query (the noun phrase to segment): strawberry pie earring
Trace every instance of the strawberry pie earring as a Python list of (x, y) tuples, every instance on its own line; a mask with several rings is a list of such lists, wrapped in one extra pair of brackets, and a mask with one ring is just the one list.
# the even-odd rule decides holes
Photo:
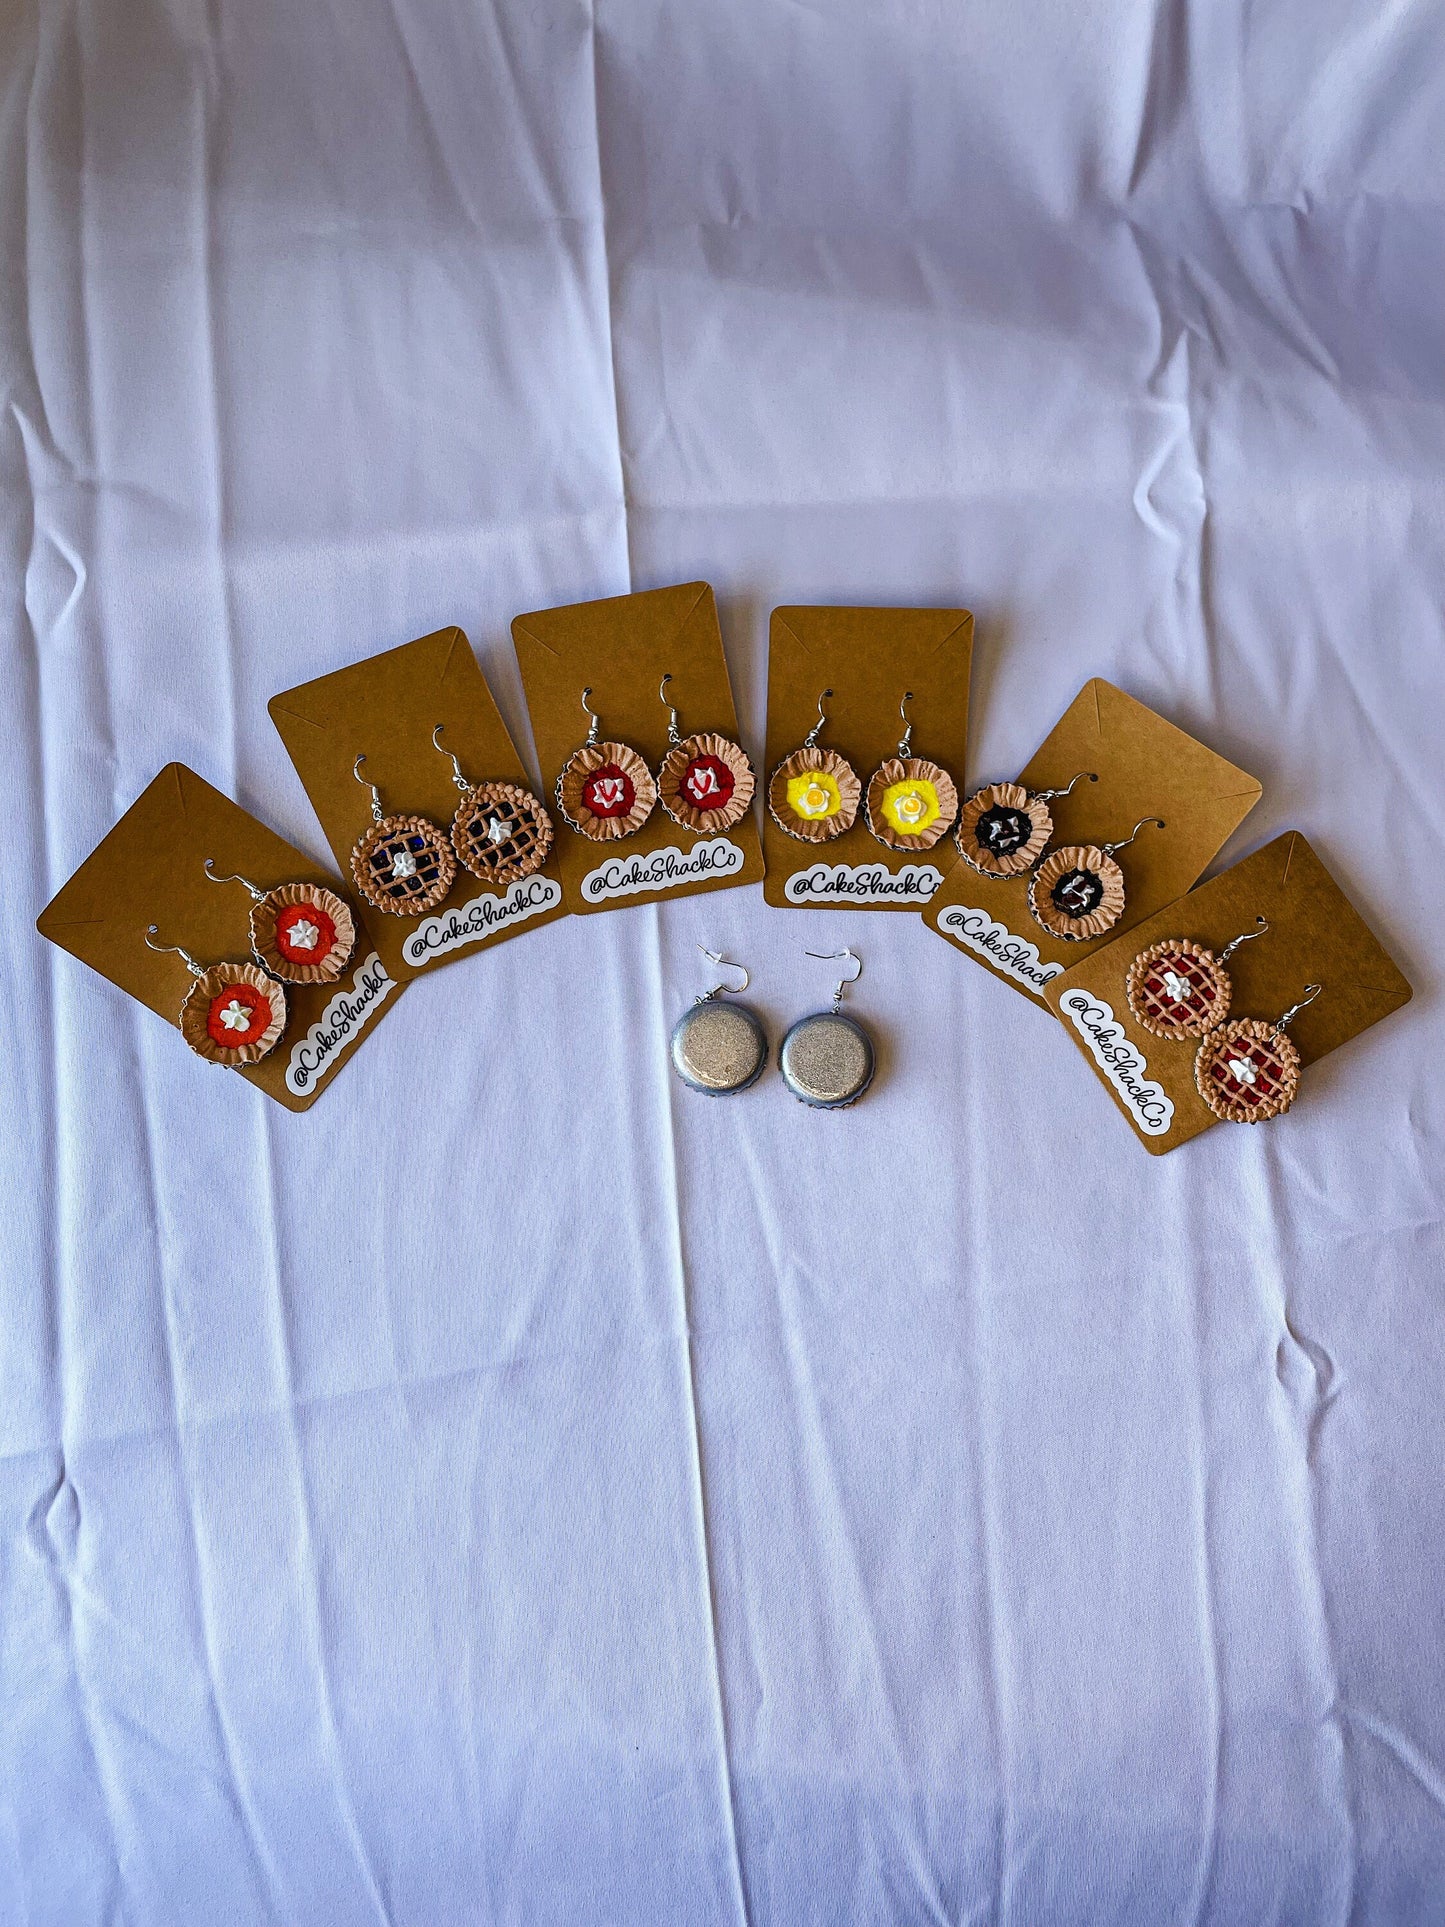
[(1225, 1121), (1256, 1123), (1284, 1113), (1291, 1105), (1298, 1090), (1301, 1066), (1299, 1050), (1284, 1033), (1289, 1023), (1321, 993), (1321, 984), (1309, 984), (1302, 997), (1271, 1026), (1260, 1020), (1235, 1020), (1208, 1032), (1200, 1046), (1195, 1059), (1195, 1081), (1201, 1097), (1217, 1117)]
[(858, 776), (841, 754), (817, 748), (817, 739), (825, 724), (824, 704), (834, 693), (826, 688), (818, 701), (818, 720), (806, 737), (803, 746), (782, 761), (772, 773), (768, 793), (769, 812), (780, 828), (793, 837), (810, 842), (830, 841), (847, 831), (855, 822), (862, 792)]
[(254, 901), (250, 916), (251, 947), (256, 958), (274, 978), (293, 983), (330, 983), (340, 978), (355, 946), (355, 923), (349, 906), (331, 890), (314, 884), (284, 884), (265, 891), (241, 875), (218, 876), (208, 856), (203, 865), (207, 878), (216, 883), (240, 883)]
[(1224, 966), (1239, 946), (1264, 934), (1270, 928), (1264, 916), (1256, 916), (1256, 928), (1232, 939), (1216, 957), (1209, 949), (1182, 939), (1167, 939), (1148, 947), (1133, 960), (1126, 980), (1126, 994), (1131, 1011), (1141, 1026), (1155, 1036), (1171, 1040), (1200, 1039), (1227, 1019), (1232, 996), (1232, 982)]
[(724, 995), (731, 999), (747, 991), (751, 976), (745, 967), (731, 962), (699, 945), (703, 954), (716, 965), (741, 972), (743, 982), (733, 990), (720, 983), (696, 999), (673, 1028), (670, 1051), (674, 1071), (689, 1088), (710, 1095), (732, 1094), (749, 1088), (761, 1076), (768, 1059), (768, 1041), (763, 1026), (751, 1009), (738, 1003), (717, 1001)]
[(1030, 910), (1037, 922), (1052, 934), (1067, 941), (1085, 941), (1102, 935), (1116, 923), (1124, 910), (1126, 897), (1123, 873), (1114, 856), (1129, 845), (1147, 824), (1165, 830), (1164, 819), (1141, 819), (1126, 839), (1098, 846), (1062, 846), (1040, 861), (1030, 880), (1028, 896)]
[(152, 951), (178, 953), (195, 981), (182, 1003), (178, 1023), (190, 1048), (208, 1062), (229, 1066), (249, 1065), (267, 1055), (279, 1040), (286, 1024), (287, 1008), (285, 989), (253, 964), (222, 963), (203, 969), (182, 947), (161, 945), (153, 941), (159, 926), (151, 924), (143, 938)]
[(667, 687), (672, 675), (663, 676), (658, 697), (669, 709), (668, 740), (669, 752), (658, 770), (657, 786), (662, 808), (671, 819), (694, 833), (724, 831), (739, 821), (750, 806), (756, 785), (750, 759), (737, 743), (714, 733), (680, 736), (677, 710), (668, 702)]
[(822, 960), (847, 959), (857, 965), (851, 977), (838, 982), (830, 1009), (800, 1018), (786, 1033), (780, 1050), (779, 1070), (793, 1096), (812, 1107), (832, 1110), (850, 1106), (866, 1092), (875, 1074), (875, 1051), (867, 1030), (840, 1011), (844, 990), (862, 976), (862, 961), (849, 948), (839, 953), (804, 953)]
[(987, 785), (968, 799), (960, 814), (955, 840), (962, 858), (980, 873), (1000, 880), (1024, 874), (1033, 867), (1053, 835), (1053, 818), (1047, 806), (1051, 800), (1068, 796), (1081, 780), (1098, 781), (1096, 773), (1080, 772), (1065, 788), (1031, 791), (1016, 782)]
[(958, 812), (959, 798), (951, 776), (937, 764), (910, 754), (912, 726), (907, 716), (907, 706), (913, 699), (912, 691), (904, 693), (899, 712), (906, 725), (895, 756), (881, 764), (869, 782), (864, 810), (868, 827), (875, 839), (893, 850), (920, 851), (930, 849), (946, 835)]
[(657, 787), (644, 759), (634, 749), (618, 741), (599, 741), (601, 719), (589, 708), (590, 686), (582, 691), (582, 706), (591, 719), (585, 744), (568, 759), (557, 780), (555, 797), (564, 818), (573, 830), (595, 841), (609, 841), (632, 835), (647, 821), (657, 801)]
[(393, 915), (415, 916), (431, 911), (446, 898), (455, 876), (457, 862), (443, 832), (428, 819), (415, 815), (384, 815), (378, 787), (359, 774), (366, 755), (357, 756), (352, 774), (357, 782), (371, 790), (373, 826), (358, 839), (350, 854), (350, 867), (359, 892), (374, 908)]
[(464, 775), (458, 758), (438, 741), (445, 725), (438, 724), (431, 735), (434, 746), (452, 761), (455, 785), (462, 797), (451, 822), (450, 839), (456, 857), (472, 875), (497, 887), (505, 887), (541, 869), (554, 841), (551, 818), (536, 797), (522, 786), (504, 781), (470, 782)]

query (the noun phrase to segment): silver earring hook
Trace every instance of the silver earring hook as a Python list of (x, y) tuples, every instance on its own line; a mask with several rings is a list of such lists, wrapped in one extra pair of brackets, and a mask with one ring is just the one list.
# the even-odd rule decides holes
[(852, 976), (840, 980), (836, 987), (831, 1008), (836, 1012), (840, 1009), (844, 990), (851, 985), (856, 984), (861, 977), (863, 969), (862, 960), (848, 947), (842, 951), (834, 953), (823, 953), (805, 952), (805, 954), (818, 960), (834, 960), (847, 959), (853, 962), (856, 966)]
[(670, 747), (676, 747), (682, 740), (679, 728), (677, 709), (671, 704), (666, 692), (672, 678), (670, 673), (663, 675), (659, 689), (659, 700), (669, 709), (668, 741)]
[(449, 757), (453, 765), (455, 786), (464, 795), (469, 794), (473, 786), (464, 776), (459, 760), (455, 753), (445, 749), (438, 739), (445, 725), (439, 723), (432, 732), (433, 745), (439, 752)]
[(191, 974), (199, 980), (206, 974), (203, 968), (197, 964), (185, 949), (180, 946), (162, 945), (151, 941), (158, 931), (158, 925), (152, 923), (144, 934), (144, 940), (148, 947), (159, 953), (172, 953), (180, 955)]
[(697, 947), (706, 958), (720, 967), (741, 972), (743, 982), (739, 985), (730, 987), (720, 982), (707, 992), (695, 999), (695, 1003), (701, 1004), (711, 1000), (721, 994), (740, 995), (748, 989), (750, 982), (750, 974), (746, 967), (709, 950), (700, 943)]
[(818, 720), (805, 738), (804, 747), (809, 748), (815, 747), (817, 739), (826, 723), (826, 716), (823, 703), (832, 698), (834, 691), (830, 688), (825, 690), (821, 693), (818, 703)]
[(1243, 944), (1265, 934), (1270, 927), (1268, 921), (1261, 915), (1257, 915), (1255, 929), (1238, 935), (1226, 945), (1220, 954), (1219, 961), (1222, 964), (1228, 961), (1232, 954)]
[(1167, 827), (1163, 819), (1145, 817), (1136, 824), (1128, 837), (1119, 842), (1107, 843), (1100, 846), (1104, 854), (1111, 857), (1131, 844), (1143, 828), (1152, 823), (1162, 831)]
[(1298, 1002), (1293, 1005), (1279, 1018), (1274, 1027), (1274, 1034), (1281, 1035), (1289, 1023), (1304, 1009), (1316, 999), (1323, 989), (1321, 984), (1316, 983), (1307, 985), (1304, 994)]
[(591, 747), (595, 745), (599, 739), (600, 725), (600, 718), (591, 708), (588, 700), (592, 692), (591, 685), (583, 689), (581, 701), (584, 712), (588, 714), (590, 721), (586, 742), (586, 746)]
[(1093, 783), (1099, 780), (1097, 774), (1092, 772), (1079, 772), (1066, 787), (1038, 790), (1029, 793), (1037, 800), (1050, 800), (1069, 796), (1079, 782), (1086, 778)]
[(899, 710), (900, 716), (905, 725), (903, 736), (900, 740), (897, 753), (900, 759), (907, 758), (910, 754), (912, 726), (907, 714), (907, 706), (913, 699), (913, 692), (909, 691), (903, 695)]
[(378, 787), (360, 774), (361, 765), (367, 760), (364, 752), (356, 758), (353, 770), (354, 779), (364, 787), (371, 789), (371, 806), (374, 822), (380, 824), (384, 819)]
[(203, 867), (209, 880), (216, 883), (240, 883), (250, 894), (255, 902), (262, 902), (268, 893), (259, 888), (239, 873), (227, 876), (218, 876), (214, 869), (214, 858), (206, 857)]

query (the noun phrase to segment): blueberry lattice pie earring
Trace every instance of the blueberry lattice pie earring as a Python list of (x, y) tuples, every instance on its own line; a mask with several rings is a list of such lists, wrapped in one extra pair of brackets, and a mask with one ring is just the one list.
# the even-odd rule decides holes
[(755, 780), (750, 760), (739, 744), (715, 733), (699, 733), (683, 738), (678, 728), (678, 713), (666, 697), (671, 674), (663, 676), (658, 697), (669, 708), (669, 752), (658, 770), (657, 789), (663, 810), (676, 823), (698, 834), (725, 831), (744, 816), (754, 796)]
[(527, 788), (497, 779), (474, 784), (463, 775), (459, 759), (438, 741), (445, 725), (438, 724), (431, 735), (434, 747), (451, 759), (455, 785), (462, 797), (450, 825), (450, 840), (456, 857), (470, 873), (500, 889), (539, 870), (545, 863), (553, 842), (553, 822), (544, 807)]
[(1155, 1036), (1171, 1040), (1196, 1039), (1225, 1022), (1232, 998), (1232, 982), (1224, 966), (1239, 946), (1264, 934), (1270, 928), (1264, 916), (1257, 916), (1255, 928), (1232, 939), (1218, 955), (1189, 940), (1170, 938), (1150, 946), (1133, 959), (1126, 981), (1126, 994), (1131, 1011), (1141, 1026)]
[(835, 751), (817, 748), (817, 739), (826, 722), (823, 704), (833, 696), (832, 689), (824, 689), (818, 703), (818, 719), (801, 746), (777, 766), (769, 780), (768, 808), (776, 824), (792, 837), (811, 842), (830, 841), (847, 831), (855, 822), (863, 787), (850, 764)]
[(687, 1087), (710, 1095), (732, 1094), (749, 1088), (761, 1076), (768, 1059), (768, 1042), (763, 1026), (750, 1007), (730, 1001), (719, 1001), (725, 994), (730, 1000), (746, 991), (751, 980), (746, 968), (698, 945), (703, 954), (716, 965), (741, 972), (743, 982), (733, 990), (721, 983), (699, 996), (678, 1021), (671, 1034), (670, 1053), (674, 1070)]
[(285, 982), (306, 984), (335, 982), (342, 974), (355, 946), (355, 923), (349, 906), (330, 889), (310, 883), (283, 884), (266, 891), (240, 875), (218, 876), (209, 857), (203, 863), (207, 878), (216, 883), (239, 883), (254, 900), (250, 916), (251, 947), (256, 958), (272, 976)]
[(455, 876), (456, 862), (444, 833), (430, 820), (417, 815), (385, 815), (382, 809), (379, 789), (359, 774), (365, 754), (357, 756), (353, 772), (356, 781), (371, 790), (373, 826), (358, 839), (350, 854), (350, 866), (359, 892), (374, 908), (390, 914), (413, 917), (431, 911), (446, 898)]
[(868, 828), (877, 841), (894, 850), (923, 851), (931, 848), (947, 834), (958, 812), (959, 802), (953, 779), (940, 765), (911, 755), (912, 725), (907, 716), (907, 706), (913, 699), (912, 691), (905, 693), (900, 704), (900, 716), (906, 724), (895, 757), (884, 761), (871, 778), (867, 789), (865, 813)]
[(1201, 1097), (1219, 1119), (1254, 1124), (1281, 1114), (1291, 1106), (1298, 1089), (1302, 1061), (1296, 1047), (1284, 1033), (1289, 1022), (1321, 993), (1321, 984), (1309, 984), (1300, 1000), (1271, 1025), (1259, 1020), (1235, 1020), (1207, 1033), (1195, 1058), (1195, 1081)]
[(1099, 781), (1095, 772), (1079, 772), (1065, 788), (1031, 791), (1016, 783), (996, 783), (976, 791), (962, 807), (955, 839), (960, 854), (976, 871), (1001, 880), (1027, 873), (1038, 859), (1053, 835), (1053, 817), (1047, 806), (1051, 800), (1068, 796), (1081, 780)]
[(1086, 941), (1104, 934), (1122, 916), (1126, 898), (1124, 875), (1114, 856), (1133, 842), (1142, 828), (1151, 823), (1160, 830), (1167, 828), (1163, 819), (1145, 817), (1123, 840), (1098, 846), (1061, 846), (1041, 860), (1030, 879), (1028, 897), (1030, 910), (1037, 922), (1052, 934), (1067, 941)]
[(151, 924), (143, 938), (152, 951), (177, 953), (195, 980), (182, 1003), (179, 1018), (181, 1032), (191, 1049), (208, 1062), (234, 1067), (258, 1061), (272, 1050), (286, 1027), (287, 1005), (285, 988), (252, 963), (221, 963), (204, 969), (181, 947), (155, 943), (158, 926)]
[(585, 744), (568, 759), (557, 780), (556, 797), (563, 817), (573, 830), (597, 842), (623, 838), (636, 832), (647, 821), (657, 801), (657, 788), (646, 762), (632, 747), (617, 741), (600, 740), (600, 719), (589, 705), (590, 686), (582, 691), (582, 707), (591, 719)]
[(804, 953), (821, 960), (848, 959), (857, 966), (852, 977), (838, 981), (830, 1010), (811, 1014), (797, 1021), (786, 1033), (780, 1050), (779, 1069), (788, 1088), (797, 1099), (815, 1108), (840, 1109), (855, 1103), (870, 1086), (875, 1071), (875, 1051), (868, 1031), (840, 1010), (844, 990), (862, 976), (862, 961), (849, 948), (839, 953)]

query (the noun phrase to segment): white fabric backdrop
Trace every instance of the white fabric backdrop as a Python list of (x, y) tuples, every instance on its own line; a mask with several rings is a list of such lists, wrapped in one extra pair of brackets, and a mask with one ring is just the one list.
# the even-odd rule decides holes
[[(1445, 1920), (1441, 974), (1445, 383), (1445, 15), (1428, 0), (975, 1), (397, 0), (262, 7), (239, 0), (43, 0), (5, 13), (1, 291), (5, 1212), (0, 1403), (0, 1919), (7, 1923), (1420, 1922)], [(518, 610), (700, 576), (716, 584), (749, 745), (762, 750), (767, 610), (778, 601), (966, 602), (980, 617), (970, 782), (1013, 773), (1088, 675), (1110, 676), (1263, 777), (1266, 798), (1227, 857), (1296, 825), (1317, 842), (1418, 988), (1412, 1008), (1313, 1071), (1293, 1117), (1150, 1161), (1054, 1023), (911, 920), (772, 912), (754, 890), (560, 924), (418, 983), (311, 1116), (286, 1116), (33, 934), (35, 913), (166, 759), (180, 758), (311, 850), (321, 839), (263, 706), (274, 690), (453, 620), (466, 626), (512, 723), (526, 732), (507, 624)], [(883, 1041), (877, 1090), (846, 1116), (804, 1113), (773, 1078), (737, 1103), (695, 1100), (668, 1078), (665, 1030), (702, 981), (699, 940), (747, 960), (773, 1027), (826, 998), (830, 972), (799, 954), (855, 941), (867, 968), (853, 1007)]]

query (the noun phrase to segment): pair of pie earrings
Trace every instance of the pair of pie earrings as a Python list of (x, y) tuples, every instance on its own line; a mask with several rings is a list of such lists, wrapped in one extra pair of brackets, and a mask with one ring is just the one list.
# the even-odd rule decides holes
[[(761, 1020), (749, 1006), (733, 1001), (749, 988), (749, 971), (698, 945), (714, 964), (740, 971), (743, 981), (734, 990), (720, 983), (698, 997), (673, 1028), (669, 1050), (674, 1070), (688, 1088), (712, 1096), (733, 1094), (748, 1089), (761, 1077), (768, 1060), (768, 1038)], [(847, 959), (856, 966), (852, 976), (838, 982), (830, 1009), (814, 1012), (796, 1021), (784, 1035), (779, 1055), (779, 1071), (793, 1096), (813, 1108), (835, 1110), (853, 1105), (872, 1084), (876, 1052), (867, 1030), (840, 1010), (844, 991), (862, 975), (862, 962), (849, 948), (839, 953), (805, 953), (822, 960)]]
[(1129, 1007), (1139, 1024), (1154, 1036), (1177, 1041), (1200, 1039), (1194, 1065), (1195, 1084), (1206, 1105), (1223, 1121), (1259, 1123), (1289, 1109), (1299, 1088), (1301, 1062), (1298, 1050), (1285, 1033), (1289, 1023), (1321, 993), (1322, 985), (1309, 984), (1301, 998), (1272, 1025), (1257, 1019), (1228, 1020), (1233, 986), (1224, 965), (1241, 944), (1265, 934), (1269, 922), (1259, 915), (1255, 929), (1235, 937), (1217, 954), (1190, 940), (1171, 938), (1148, 947), (1132, 961), (1125, 986)]
[(241, 884), (252, 897), (249, 931), (254, 962), (200, 966), (183, 947), (156, 943), (158, 926), (150, 925), (143, 939), (152, 950), (179, 954), (194, 980), (178, 1014), (181, 1031), (191, 1049), (207, 1061), (232, 1067), (257, 1062), (273, 1049), (283, 1033), (288, 1013), (285, 985), (329, 984), (340, 978), (355, 947), (356, 929), (350, 908), (325, 886), (290, 882), (266, 890), (242, 876), (218, 876), (209, 857), (203, 866), (211, 882)]
[(681, 735), (677, 711), (666, 696), (671, 674), (663, 676), (658, 699), (669, 709), (668, 750), (655, 779), (644, 758), (626, 743), (600, 739), (600, 716), (590, 708), (591, 686), (582, 692), (582, 707), (590, 719), (587, 741), (568, 760), (557, 779), (556, 796), (563, 817), (574, 831), (598, 843), (620, 839), (639, 831), (658, 803), (673, 821), (696, 834), (722, 832), (741, 820), (751, 803), (756, 782), (750, 761), (738, 743), (712, 732)]
[(951, 776), (939, 764), (911, 754), (912, 725), (906, 714), (913, 692), (905, 692), (899, 707), (905, 727), (895, 756), (884, 761), (870, 779), (866, 794), (853, 767), (836, 751), (817, 746), (826, 721), (824, 703), (834, 695), (830, 688), (819, 697), (818, 719), (801, 746), (778, 765), (769, 781), (769, 812), (782, 831), (800, 840), (817, 843), (834, 840), (853, 826), (862, 800), (867, 828), (878, 842), (897, 851), (926, 851), (944, 838), (958, 813), (958, 794)]
[(471, 782), (463, 773), (459, 759), (438, 741), (444, 726), (438, 724), (431, 735), (434, 747), (453, 762), (453, 779), (461, 797), (447, 833), (428, 818), (414, 814), (386, 814), (378, 787), (360, 775), (365, 753), (355, 758), (354, 779), (371, 790), (372, 823), (351, 850), (350, 867), (359, 892), (372, 907), (389, 914), (417, 917), (434, 909), (449, 895), (459, 863), (483, 882), (502, 889), (543, 867), (554, 839), (551, 818), (536, 797), (520, 785), (504, 781)]

